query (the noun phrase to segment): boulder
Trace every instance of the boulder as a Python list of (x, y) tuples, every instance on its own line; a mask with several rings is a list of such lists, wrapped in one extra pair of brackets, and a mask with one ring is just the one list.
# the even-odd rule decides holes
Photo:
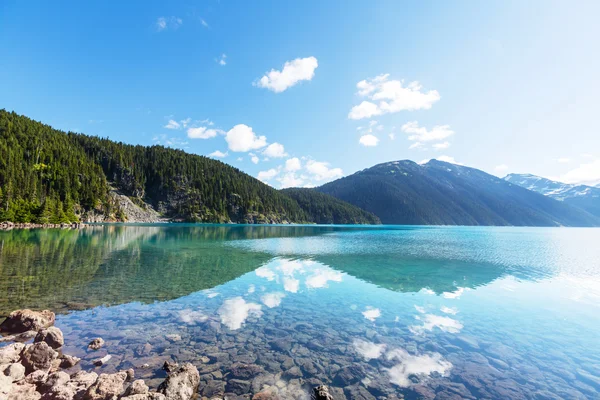
[(60, 368), (67, 369), (72, 367), (79, 363), (81, 359), (77, 357), (69, 355), (64, 354), (60, 356)]
[(19, 381), (25, 377), (25, 370), (24, 366), (19, 363), (12, 363), (7, 365), (0, 365), (0, 369), (3, 374), (11, 378), (13, 382)]
[(101, 374), (96, 381), (88, 388), (83, 397), (83, 400), (116, 400), (123, 391), (123, 386), (127, 378), (127, 374), (123, 372), (112, 374)]
[(0, 364), (8, 364), (16, 362), (21, 358), (21, 354), (26, 346), (21, 343), (13, 343), (13, 344), (0, 348)]
[(55, 321), (55, 314), (49, 310), (45, 310), (40, 312), (27, 309), (13, 311), (0, 325), (0, 332), (13, 333), (20, 333), (28, 331), (35, 331), (52, 326)]
[(27, 374), (28, 374), (37, 370), (49, 371), (52, 366), (54, 360), (58, 359), (58, 353), (51, 348), (46, 342), (39, 342), (31, 345), (27, 345), (21, 356), (21, 361), (25, 368)]
[(93, 384), (97, 381), (98, 377), (97, 373), (91, 372), (79, 371), (71, 376), (71, 384), (76, 387), (78, 392), (85, 392)]
[(0, 374), (0, 399), (6, 399), (11, 391), (12, 390), (13, 382), (12, 378), (4, 375), (5, 374)]
[(26, 376), (25, 381), (30, 384), (36, 385), (40, 385), (44, 383), (45, 383), (48, 378), (48, 372), (46, 371), (38, 370)]
[(125, 392), (125, 396), (129, 396), (139, 394), (147, 394), (149, 393), (149, 389), (148, 387), (143, 380), (135, 380), (129, 387)]
[(329, 389), (326, 385), (322, 385), (315, 387), (313, 390), (313, 394), (312, 399), (315, 400), (333, 400), (333, 396), (329, 393)]
[(77, 392), (76, 387), (70, 383), (70, 376), (66, 373), (61, 371), (50, 374), (46, 382), (40, 386), (38, 390), (43, 394), (42, 398), (45, 400), (72, 400)]
[(105, 343), (103, 339), (101, 338), (95, 338), (88, 344), (88, 348), (92, 350), (97, 350), (101, 348), (104, 344)]
[(200, 376), (196, 367), (189, 363), (185, 363), (180, 367), (170, 373), (163, 383), (161, 383), (158, 389), (158, 392), (165, 395), (166, 400), (190, 400), (197, 392), (200, 380)]
[(64, 339), (62, 331), (58, 328), (53, 326), (52, 327), (41, 329), (37, 334), (34, 340), (34, 343), (45, 342), (54, 349), (58, 349), (64, 345)]
[(41, 394), (36, 391), (36, 386), (32, 384), (22, 381), (17, 384), (13, 384), (11, 392), (8, 396), (7, 400), (41, 400)]

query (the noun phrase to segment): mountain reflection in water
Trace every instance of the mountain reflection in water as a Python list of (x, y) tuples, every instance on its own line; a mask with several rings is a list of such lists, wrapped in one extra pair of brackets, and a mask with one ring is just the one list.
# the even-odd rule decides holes
[[(102, 336), (113, 359), (97, 371), (110, 372), (131, 367), (152, 387), (163, 379), (161, 367), (165, 360), (188, 361), (200, 368), (202, 397), (228, 392), (246, 396), (270, 386), (278, 388), (281, 398), (308, 399), (308, 388), (322, 382), (331, 386), (336, 399), (504, 398), (597, 398), (600, 391), (598, 341), (600, 293), (600, 230), (504, 228), (260, 226), (149, 225), (89, 227), (80, 231), (42, 230), (0, 232), (0, 289), (8, 295), (0, 299), (2, 314), (17, 308), (50, 308), (61, 313), (56, 322), (66, 335), (65, 353), (83, 358), (79, 368), (92, 368), (92, 360), (103, 354), (87, 353), (86, 345), (92, 337)], [(254, 377), (235, 378), (235, 363), (256, 364)]]

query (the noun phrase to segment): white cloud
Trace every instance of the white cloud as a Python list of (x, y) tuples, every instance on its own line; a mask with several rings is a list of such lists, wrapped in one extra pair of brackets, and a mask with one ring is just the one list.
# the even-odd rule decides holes
[(259, 162), (259, 157), (253, 154), (251, 154), (251, 162), (255, 164), (258, 164)]
[(277, 158), (282, 158), (288, 156), (288, 154), (286, 153), (283, 145), (279, 143), (276, 142), (271, 144), (266, 147), (262, 154), (268, 157)]
[(285, 166), (285, 170), (291, 172), (297, 171), (301, 169), (302, 167), (300, 159), (296, 157), (286, 160)]
[(454, 132), (450, 129), (449, 125), (439, 125), (435, 126), (430, 130), (428, 130), (424, 127), (420, 127), (417, 121), (412, 121), (404, 124), (401, 128), (403, 132), (410, 134), (408, 138), (409, 140), (423, 142), (443, 140), (454, 134)]
[(221, 322), (222, 323), (232, 330), (239, 330), (248, 317), (253, 316), (260, 317), (262, 314), (261, 305), (254, 303), (248, 303), (241, 297), (237, 297), (223, 301), (223, 305), (218, 309), (217, 313), (219, 314)]
[(376, 359), (380, 357), (383, 353), (386, 347), (386, 344), (376, 344), (372, 342), (366, 341), (359, 339), (355, 339), (353, 342), (353, 347), (364, 359), (368, 361), (372, 359)]
[(510, 168), (505, 164), (500, 164), (502, 165), (498, 165), (493, 169), (497, 172), (501, 173), (506, 171)]
[(410, 331), (416, 334), (421, 334), (425, 331), (431, 331), (436, 327), (444, 332), (453, 333), (458, 333), (462, 330), (463, 326), (460, 322), (445, 316), (439, 316), (432, 314), (426, 314), (422, 319), (420, 316), (414, 317), (418, 320), (422, 321), (423, 325), (417, 325), (409, 327)]
[(421, 148), (423, 147), (423, 143), (419, 142), (416, 142), (412, 143), (409, 147), (409, 149)]
[(422, 380), (426, 378), (434, 372), (440, 373), (444, 377), (452, 367), (452, 364), (444, 359), (439, 353), (434, 353), (422, 355), (412, 355), (403, 349), (396, 349), (385, 354), (388, 360), (398, 359), (400, 363), (387, 370), (392, 383), (401, 387), (408, 387), (414, 384), (409, 378), (411, 376), (417, 376)]
[(302, 81), (305, 80), (311, 81), (314, 76), (315, 70), (318, 66), (318, 60), (314, 57), (309, 57), (305, 58), (299, 58), (285, 63), (283, 69), (280, 71), (273, 69), (264, 76), (253, 85), (263, 88), (266, 88), (276, 93), (280, 93)]
[(203, 27), (204, 26), (205, 28), (209, 28), (209, 24), (203, 19), (201, 17), (200, 21)]
[(223, 158), (228, 156), (228, 152), (226, 152), (224, 153), (218, 150), (217, 150), (207, 155), (210, 157)]
[(362, 312), (363, 316), (367, 319), (374, 322), (375, 320), (381, 316), (381, 310), (377, 308), (367, 307), (367, 309), (366, 310)]
[(301, 186), (304, 182), (304, 180), (302, 177), (298, 176), (293, 172), (287, 172), (281, 176), (276, 180), (280, 182), (280, 187), (282, 188), (297, 187)]
[(227, 58), (226, 54), (222, 54), (219, 58), (216, 59), (216, 61), (219, 65), (224, 66), (227, 64), (226, 59)]
[(207, 139), (215, 137), (218, 133), (222, 133), (222, 131), (215, 129), (204, 127), (192, 127), (187, 129), (187, 136), (192, 139)]
[(374, 78), (361, 81), (357, 83), (358, 93), (359, 97), (366, 97), (372, 101), (363, 101), (358, 105), (353, 107), (348, 115), (349, 119), (360, 119), (367, 118), (388, 113), (394, 113), (405, 110), (409, 111), (423, 109), (430, 109), (434, 103), (440, 100), (440, 95), (436, 90), (432, 90), (425, 92), (421, 92), (422, 86), (416, 81), (412, 82), (405, 86), (403, 81), (395, 80), (388, 80), (390, 74), (383, 74)]
[(395, 133), (391, 133), (388, 135), (391, 140), (395, 140)]
[(264, 182), (268, 181), (275, 177), (280, 172), (276, 169), (273, 168), (265, 171), (260, 171), (257, 176), (258, 179)]
[(371, 134), (368, 134), (361, 136), (359, 140), (359, 143), (364, 146), (369, 147), (377, 146), (379, 139), (375, 136)]
[(446, 141), (447, 142), (437, 143), (433, 144), (432, 146), (434, 150), (441, 150), (446, 149), (450, 147), (450, 143)]
[(167, 125), (164, 126), (164, 128), (171, 129), (178, 129), (180, 128), (180, 124), (176, 121), (171, 119), (171, 120), (168, 121)]
[(579, 167), (575, 168), (560, 176), (559, 181), (567, 183), (590, 184), (592, 185), (597, 184), (600, 180), (600, 158), (588, 163), (580, 164)]
[(160, 135), (154, 136), (152, 140), (155, 144), (162, 145), (169, 147), (178, 148), (187, 148), (188, 142), (180, 138), (176, 137), (170, 137), (164, 133)]
[(438, 157), (435, 159), (439, 161), (455, 164), (458, 165), (463, 165), (463, 163), (460, 163), (456, 161), (454, 157), (446, 155), (442, 155)]
[(236, 152), (245, 152), (258, 149), (263, 147), (267, 144), (265, 136), (258, 136), (253, 132), (252, 128), (244, 124), (238, 124), (226, 133), (225, 139), (227, 142), (230, 150)]
[(327, 179), (335, 179), (340, 177), (343, 175), (343, 171), (339, 168), (329, 168), (329, 163), (325, 162), (320, 162), (313, 160), (308, 160), (304, 168), (311, 174), (313, 179), (319, 181)]
[(563, 158), (558, 158), (557, 161), (559, 163), (568, 163), (570, 162), (570, 158), (562, 157)]
[(261, 295), (261, 300), (267, 307), (272, 308), (276, 307), (280, 305), (282, 300), (285, 296), (285, 295), (286, 294), (277, 292), (278, 293), (268, 293), (262, 296)]
[(172, 16), (170, 17), (159, 17), (157, 20), (155, 25), (158, 32), (169, 29), (174, 29), (174, 30), (178, 28), (182, 25), (183, 21), (182, 19), (177, 17)]

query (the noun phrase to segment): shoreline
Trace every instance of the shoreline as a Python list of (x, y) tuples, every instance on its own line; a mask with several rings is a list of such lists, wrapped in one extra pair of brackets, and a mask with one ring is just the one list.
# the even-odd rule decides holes
[[(201, 377), (198, 367), (189, 362), (181, 363), (175, 362), (171, 359), (165, 359), (162, 370), (166, 372), (166, 377), (155, 390), (150, 388), (143, 379), (135, 379), (135, 368), (130, 368), (111, 373), (105, 373), (97, 369), (108, 362), (112, 357), (110, 345), (100, 337), (93, 338), (86, 348), (87, 355), (98, 355), (93, 361), (93, 368), (86, 370), (80, 367), (81, 358), (63, 353), (65, 343), (62, 331), (55, 324), (55, 313), (49, 310), (37, 311), (24, 309), (13, 311), (0, 325), (0, 397), (3, 400), (185, 400), (199, 399), (216, 400), (248, 398), (224, 391), (220, 393), (216, 391), (210, 398), (200, 395)], [(258, 400), (284, 400), (279, 394), (276, 385), (265, 385), (262, 390), (250, 398)], [(310, 386), (311, 398), (315, 400), (333, 400), (327, 385)], [(252, 375), (254, 366), (239, 362), (236, 368), (237, 373), (241, 375)]]

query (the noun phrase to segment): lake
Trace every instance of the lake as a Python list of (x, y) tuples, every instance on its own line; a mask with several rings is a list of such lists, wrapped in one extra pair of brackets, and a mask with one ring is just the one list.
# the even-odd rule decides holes
[[(76, 368), (93, 369), (92, 360), (109, 353), (113, 358), (96, 371), (107, 372), (131, 368), (153, 388), (164, 379), (163, 361), (191, 362), (200, 369), (202, 397), (230, 393), (229, 398), (247, 398), (268, 386), (276, 389), (282, 399), (308, 399), (310, 387), (323, 383), (330, 386), (336, 399), (600, 399), (600, 229), (480, 227), (332, 226), (97, 225), (78, 230), (16, 230), (0, 232), (0, 316), (18, 308), (51, 309), (57, 313), (56, 325), (65, 333), (65, 353), (83, 358)], [(87, 343), (98, 335), (107, 341), (99, 352), (87, 352)]]

